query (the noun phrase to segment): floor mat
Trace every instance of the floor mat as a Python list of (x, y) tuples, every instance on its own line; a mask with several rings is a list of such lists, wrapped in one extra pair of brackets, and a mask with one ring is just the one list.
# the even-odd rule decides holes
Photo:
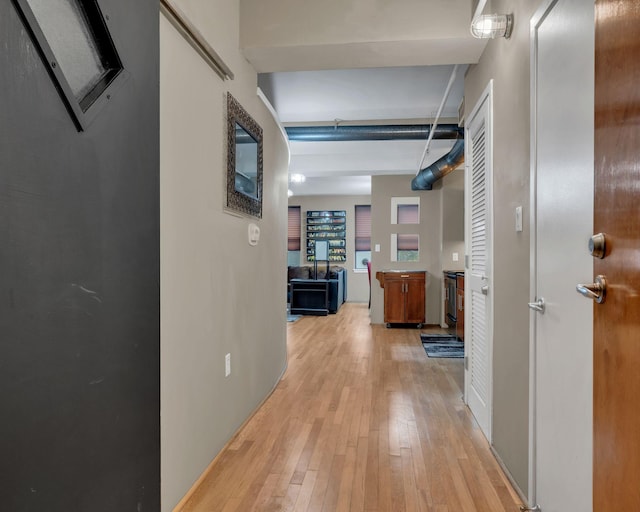
[(445, 334), (421, 334), (421, 340), (428, 357), (437, 358), (464, 358), (464, 342), (458, 340), (456, 336)]

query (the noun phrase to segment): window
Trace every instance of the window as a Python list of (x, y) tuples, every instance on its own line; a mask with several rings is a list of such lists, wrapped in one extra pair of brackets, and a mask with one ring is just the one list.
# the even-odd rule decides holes
[(287, 244), (288, 266), (296, 266), (300, 265), (301, 235), (301, 210), (300, 206), (290, 206), (288, 209), (288, 227), (287, 234), (288, 232)]
[(398, 205), (397, 218), (398, 224), (419, 224), (419, 205), (415, 204), (404, 204), (402, 205)]
[(391, 261), (406, 262), (415, 262), (419, 261), (419, 234), (399, 234), (393, 233), (391, 236)]
[(355, 269), (367, 269), (367, 263), (371, 260), (371, 205), (355, 205)]
[(420, 220), (420, 197), (416, 196), (410, 197), (391, 197), (391, 224), (419, 224)]
[[(411, 197), (391, 197), (391, 224), (403, 225), (420, 224), (420, 198), (416, 196)], [(404, 262), (415, 262), (419, 261), (419, 234), (393, 233), (391, 236), (391, 261)]]
[(124, 76), (123, 67), (108, 30), (106, 20), (95, 0), (15, 0), (43, 55), (44, 61), (55, 80), (79, 128), (84, 129), (104, 104), (104, 99), (100, 100), (104, 92), (114, 84), (116, 80), (121, 81)]
[(419, 261), (419, 235), (415, 234), (397, 234), (397, 261)]

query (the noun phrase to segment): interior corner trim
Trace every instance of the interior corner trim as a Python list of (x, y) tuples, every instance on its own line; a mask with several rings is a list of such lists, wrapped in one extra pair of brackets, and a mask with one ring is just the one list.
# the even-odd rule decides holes
[(195, 26), (179, 8), (175, 4), (174, 0), (160, 0), (160, 10), (171, 23), (178, 31), (196, 51), (223, 80), (234, 80), (234, 74), (222, 59), (208, 43), (205, 38)]

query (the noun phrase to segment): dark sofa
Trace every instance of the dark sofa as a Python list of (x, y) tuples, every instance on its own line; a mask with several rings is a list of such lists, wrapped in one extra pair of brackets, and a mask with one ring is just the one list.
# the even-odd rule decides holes
[[(343, 267), (335, 266), (329, 267), (328, 284), (328, 308), (330, 313), (336, 313), (347, 298), (347, 272)], [(288, 303), (290, 300), (290, 281), (293, 279), (300, 279), (313, 280), (314, 276), (314, 267), (308, 266), (288, 266), (287, 281)], [(323, 279), (327, 278), (326, 271), (326, 267), (319, 265), (317, 273), (317, 279)]]

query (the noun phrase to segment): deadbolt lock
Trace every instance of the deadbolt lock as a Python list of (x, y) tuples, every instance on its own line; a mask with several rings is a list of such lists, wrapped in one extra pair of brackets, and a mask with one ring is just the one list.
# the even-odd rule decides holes
[(606, 238), (604, 233), (599, 233), (592, 236), (589, 240), (589, 250), (591, 255), (596, 258), (602, 259), (605, 257), (606, 249)]

